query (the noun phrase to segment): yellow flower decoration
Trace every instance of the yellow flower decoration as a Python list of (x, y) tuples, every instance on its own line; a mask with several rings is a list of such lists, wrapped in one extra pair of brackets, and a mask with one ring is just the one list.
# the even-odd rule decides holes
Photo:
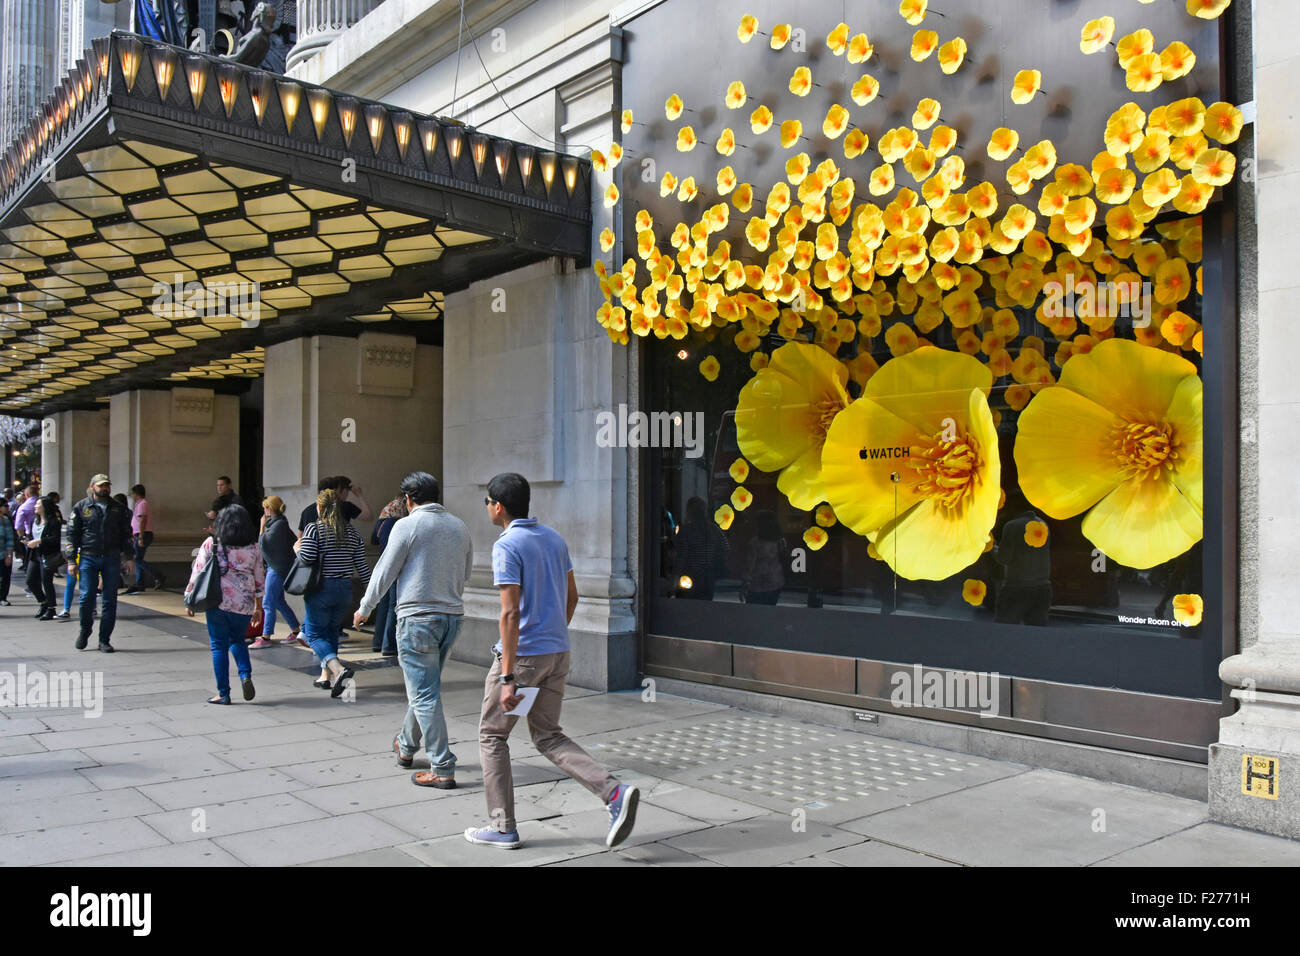
[(688, 125), (679, 130), (676, 142), (676, 147), (678, 151), (685, 152), (693, 151), (698, 142), (696, 135), (692, 127)]
[(1046, 543), (1048, 539), (1049, 533), (1047, 525), (1041, 521), (1028, 521), (1025, 527), (1024, 538), (1025, 543), (1030, 547), (1039, 548), (1043, 547)]
[(806, 96), (812, 88), (811, 70), (805, 66), (800, 66), (794, 71), (788, 86), (790, 92), (798, 96)]
[(594, 170), (598, 172), (606, 172), (609, 168), (609, 162), (605, 154), (598, 150), (592, 148), (591, 155), (591, 161)]
[(875, 99), (879, 91), (879, 82), (873, 77), (865, 73), (853, 86), (850, 93), (852, 99), (858, 106), (865, 106)]
[(875, 196), (882, 196), (887, 194), (895, 188), (895, 174), (891, 164), (887, 163), (877, 167), (872, 171), (868, 188), (870, 193)]
[(1199, 97), (1190, 97), (1167, 105), (1165, 113), (1166, 124), (1171, 135), (1177, 137), (1184, 137), (1196, 135), (1203, 129), (1207, 110)]
[(623, 111), (621, 115), (621, 131), (625, 134), (630, 133), (634, 120), (632, 110), (628, 109)]
[(792, 35), (792, 24), (777, 24), (772, 30), (769, 40), (770, 48), (774, 50), (780, 50), (788, 43)]
[(750, 119), (751, 129), (754, 134), (762, 134), (771, 128), (774, 118), (772, 112), (765, 105), (761, 105), (752, 112)]
[(1133, 58), (1126, 69), (1126, 84), (1129, 90), (1136, 92), (1149, 92), (1159, 87), (1164, 80), (1162, 63), (1158, 54), (1150, 53)]
[(994, 160), (1003, 161), (1010, 157), (1018, 147), (1019, 141), (1019, 135), (1017, 131), (1003, 127), (994, 130), (987, 146), (988, 155)]
[(869, 145), (869, 138), (861, 129), (851, 129), (846, 135), (843, 144), (844, 155), (848, 159), (854, 159), (866, 151)]
[(1230, 182), (1235, 172), (1236, 159), (1233, 154), (1225, 150), (1211, 148), (1203, 151), (1198, 157), (1191, 171), (1191, 175), (1197, 182), (1211, 186), (1223, 186)]
[(1152, 53), (1154, 49), (1154, 36), (1150, 30), (1143, 28), (1127, 35), (1117, 42), (1117, 55), (1120, 66), (1127, 70), (1136, 58)]
[(951, 75), (961, 67), (967, 52), (967, 43), (962, 37), (956, 37), (941, 46), (938, 51), (938, 58), (941, 70), (945, 74)]
[(716, 184), (719, 195), (726, 195), (732, 191), (737, 185), (737, 180), (735, 172), (731, 166), (726, 166), (718, 171), (716, 178)]
[(783, 148), (791, 148), (798, 141), (802, 134), (802, 125), (800, 121), (796, 119), (788, 120), (782, 122), (779, 129), (781, 144)]
[(717, 358), (713, 356), (707, 356), (699, 365), (700, 374), (707, 380), (712, 382), (717, 380), (720, 370), (720, 364)]
[(1164, 81), (1172, 81), (1187, 75), (1193, 68), (1196, 62), (1195, 54), (1188, 45), (1180, 41), (1173, 41), (1160, 53), (1160, 58), (1163, 77)]
[(600, 245), (603, 252), (607, 252), (611, 250), (615, 243), (615, 237), (611, 229), (605, 228), (600, 235)]
[(816, 526), (811, 526), (802, 534), (802, 539), (809, 549), (816, 551), (824, 547), (830, 537), (823, 528)]
[(1154, 132), (1148, 134), (1143, 140), (1134, 154), (1134, 163), (1138, 171), (1145, 173), (1150, 173), (1162, 166), (1170, 158), (1171, 144), (1168, 135), (1163, 132)]
[(753, 16), (749, 14), (745, 14), (742, 18), (738, 27), (737, 32), (738, 39), (742, 43), (746, 43), (750, 42), (757, 31), (758, 27), (758, 20)]
[(695, 200), (698, 190), (694, 177), (686, 177), (680, 184), (677, 192), (677, 196), (680, 201), (689, 202)]
[[(1144, 127), (1146, 120), (1146, 115), (1137, 104), (1130, 102), (1116, 110), (1108, 119), (1104, 137), (1108, 153), (1113, 157), (1123, 157), (1137, 149), (1144, 137)], [(1094, 160), (1094, 177), (1097, 173), (1098, 169)]]
[(1176, 621), (1185, 626), (1196, 626), (1202, 622), (1204, 607), (1203, 600), (1200, 595), (1183, 593), (1175, 595), (1172, 602), (1173, 613)]
[(1194, 366), (1181, 357), (1127, 340), (1107, 338), (1082, 355), (1077, 348), (1062, 370), (1058, 386), (1041, 390), (1020, 416), (1014, 454), (1022, 489), (1031, 503), (1052, 518), (1066, 519), (1086, 511), (1082, 533), (1107, 556), (1131, 568), (1146, 569), (1177, 557), (1202, 538), (1203, 529), (1202, 430), (1202, 384)]
[(1243, 116), (1238, 108), (1225, 102), (1216, 102), (1207, 109), (1204, 119), (1204, 130), (1208, 136), (1223, 144), (1230, 144), (1239, 138), (1243, 125)]
[(987, 399), (993, 376), (983, 364), (968, 355), (926, 346), (885, 363), (864, 386), (861, 397), (834, 418), (823, 451), (823, 473), (830, 502), (842, 524), (870, 539), (880, 557), (905, 579), (943, 580), (971, 565), (981, 555), (996, 516), (1001, 474), (996, 429)]
[(836, 139), (846, 130), (849, 118), (849, 112), (842, 106), (834, 103), (829, 109), (823, 124), (823, 133), (830, 139)]
[(1186, 9), (1188, 13), (1203, 19), (1214, 19), (1220, 16), (1230, 4), (1232, 0), (1187, 0)]
[(715, 511), (714, 516), (715, 523), (723, 530), (728, 530), (734, 521), (735, 517), (735, 513), (730, 505), (724, 504)]
[(732, 464), (729, 469), (729, 475), (737, 484), (741, 484), (747, 480), (750, 473), (750, 468), (748, 463), (742, 458), (738, 458)]
[(792, 341), (773, 352), (767, 367), (759, 371), (741, 390), (736, 411), (737, 442), (743, 456), (760, 471), (780, 471), (777, 486), (796, 509), (807, 510), (828, 499), (821, 477), (822, 449), (830, 423), (849, 402), (845, 386), (849, 375), (843, 364), (818, 346)]
[(610, 168), (617, 167), (623, 156), (623, 149), (620, 143), (614, 143), (610, 145), (608, 152), (608, 163)]
[(1018, 72), (1014, 79), (1011, 94), (1012, 101), (1018, 105), (1028, 104), (1039, 91), (1042, 84), (1041, 71), (1034, 69), (1026, 69)]
[(1115, 22), (1112, 16), (1104, 16), (1090, 21), (1082, 29), (1081, 34), (1080, 49), (1085, 54), (1094, 54), (1106, 48), (1111, 42), (1115, 29)]
[(615, 185), (611, 183), (605, 190), (603, 199), (604, 205), (606, 208), (616, 205), (619, 199), (619, 191)]
[(747, 95), (743, 82), (738, 80), (729, 84), (725, 96), (725, 102), (728, 108), (733, 109), (737, 109), (741, 107), (746, 103)]
[(814, 514), (815, 519), (818, 525), (828, 528), (833, 526), (839, 522), (832, 507), (828, 504), (823, 504), (818, 506)]
[(733, 130), (729, 128), (724, 128), (719, 136), (715, 146), (716, 151), (721, 155), (725, 156), (729, 156), (733, 154), (736, 148), (736, 144)]
[(872, 56), (874, 49), (866, 33), (859, 33), (852, 37), (848, 45), (847, 59), (850, 64), (859, 64), (868, 60)]
[(939, 118), (941, 107), (940, 102), (932, 98), (924, 98), (919, 101), (912, 118), (913, 126), (918, 131), (930, 128)]
[(741, 183), (735, 190), (732, 196), (732, 202), (736, 209), (743, 213), (748, 212), (752, 206), (753, 198), (753, 189), (751, 185), (747, 183)]
[(839, 56), (845, 53), (848, 47), (849, 29), (847, 23), (840, 22), (830, 33), (827, 37), (826, 42), (827, 46), (835, 56)]
[(944, 125), (935, 126), (932, 132), (929, 147), (937, 157), (944, 157), (953, 149), (957, 142), (957, 132), (951, 127)]
[(665, 101), (665, 113), (668, 120), (673, 121), (677, 120), (681, 115), (684, 109), (684, 104), (680, 96), (674, 93)]
[(789, 158), (785, 166), (787, 178), (792, 185), (800, 185), (808, 176), (810, 164), (810, 158), (807, 153), (801, 152)]
[(982, 605), (987, 594), (987, 586), (984, 582), (977, 579), (966, 579), (963, 584), (962, 595), (963, 599), (969, 604), (973, 606), (978, 607)]
[(917, 62), (921, 62), (928, 58), (937, 48), (939, 39), (937, 32), (930, 30), (918, 30), (914, 35), (911, 46), (910, 53), (912, 59)]
[(745, 487), (741, 486), (734, 490), (730, 498), (732, 504), (736, 511), (742, 511), (748, 508), (754, 499), (752, 495)]
[(1111, 205), (1117, 205), (1126, 203), (1132, 194), (1136, 184), (1136, 176), (1133, 171), (1121, 168), (1111, 168), (1102, 172), (1096, 183), (1096, 196), (1102, 201)]
[(928, 0), (901, 0), (899, 12), (909, 25), (916, 26), (923, 22), (927, 14)]

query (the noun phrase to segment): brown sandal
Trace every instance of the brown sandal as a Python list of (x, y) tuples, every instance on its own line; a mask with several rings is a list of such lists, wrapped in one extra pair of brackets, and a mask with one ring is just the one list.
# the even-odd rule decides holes
[(419, 786), (447, 790), (456, 788), (454, 777), (438, 777), (431, 771), (422, 771), (412, 774), (411, 778), (413, 783)]
[(401, 751), (396, 736), (393, 742), (393, 749), (397, 757), (397, 761), (399, 765), (405, 768), (410, 768), (413, 763), (413, 756), (404, 755)]

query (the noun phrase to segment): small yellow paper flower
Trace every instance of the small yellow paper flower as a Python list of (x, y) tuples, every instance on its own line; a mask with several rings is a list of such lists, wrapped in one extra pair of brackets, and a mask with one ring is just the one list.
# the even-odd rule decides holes
[(852, 64), (859, 64), (868, 60), (872, 56), (874, 48), (870, 42), (866, 33), (860, 33), (853, 36), (849, 42), (847, 56), (848, 62)]
[(791, 184), (798, 185), (803, 182), (808, 175), (810, 163), (810, 158), (807, 153), (801, 152), (789, 158), (785, 166), (787, 178)]
[(734, 521), (735, 517), (735, 513), (730, 505), (724, 504), (714, 512), (714, 519), (718, 526), (723, 530), (728, 530)]
[(1126, 84), (1129, 90), (1136, 92), (1149, 92), (1159, 87), (1164, 80), (1162, 61), (1157, 53), (1148, 53), (1133, 58), (1129, 63), (1126, 72)]
[(1186, 9), (1188, 13), (1203, 19), (1214, 19), (1220, 16), (1230, 4), (1232, 0), (1187, 0)]
[(684, 109), (684, 104), (680, 96), (674, 93), (665, 101), (665, 113), (668, 120), (673, 121), (677, 120), (681, 115)]
[(606, 228), (601, 231), (600, 238), (600, 244), (602, 251), (607, 252), (611, 250), (615, 243), (615, 237), (611, 229)]
[(770, 35), (770, 48), (774, 50), (780, 50), (788, 43), (792, 35), (792, 24), (779, 24), (774, 26)]
[(1205, 134), (1223, 144), (1230, 144), (1239, 138), (1243, 125), (1243, 116), (1239, 109), (1227, 102), (1216, 102), (1207, 109), (1204, 119)]
[(1202, 101), (1196, 97), (1190, 97), (1170, 104), (1166, 107), (1165, 118), (1170, 134), (1176, 137), (1193, 136), (1202, 130), (1207, 112)]
[(843, 147), (846, 159), (853, 159), (859, 156), (869, 147), (869, 137), (861, 130), (856, 128), (849, 131), (844, 138)]
[(1173, 613), (1176, 621), (1185, 626), (1196, 626), (1202, 622), (1204, 606), (1202, 597), (1197, 594), (1189, 594), (1185, 593), (1175, 595), (1172, 602)]
[(598, 150), (594, 149), (591, 152), (591, 161), (594, 170), (598, 172), (606, 172), (609, 168), (609, 163), (605, 154)]
[(848, 46), (849, 30), (847, 23), (840, 22), (830, 33), (827, 37), (826, 42), (827, 46), (835, 56), (843, 55), (846, 51)]
[(938, 59), (942, 73), (950, 75), (956, 72), (961, 66), (967, 52), (967, 45), (965, 40), (959, 36), (940, 46), (938, 53)]
[(750, 471), (749, 463), (743, 458), (738, 458), (731, 465), (728, 472), (731, 478), (738, 484), (744, 483), (748, 478)]
[(798, 96), (806, 96), (812, 88), (811, 70), (805, 66), (800, 66), (794, 71), (788, 86), (790, 92)]
[(742, 511), (749, 507), (753, 500), (752, 494), (745, 487), (741, 486), (735, 489), (730, 498), (732, 504), (736, 511)]
[(717, 172), (716, 182), (719, 195), (726, 195), (732, 191), (737, 185), (737, 180), (735, 172), (731, 166), (725, 166)]
[(1133, 171), (1121, 168), (1111, 168), (1102, 172), (1096, 183), (1096, 191), (1097, 197), (1107, 204), (1116, 205), (1126, 203), (1132, 194), (1136, 184), (1136, 176)]
[(1170, 81), (1178, 79), (1188, 74), (1193, 68), (1196, 62), (1195, 54), (1188, 45), (1180, 41), (1173, 41), (1160, 53), (1160, 59), (1164, 81)]
[[(1130, 102), (1116, 110), (1108, 119), (1104, 137), (1108, 153), (1115, 157), (1124, 157), (1129, 153), (1137, 149), (1143, 139), (1146, 115), (1137, 104)], [(1094, 177), (1098, 171), (1094, 161)]]
[(738, 27), (737, 34), (739, 41), (743, 43), (748, 43), (753, 37), (757, 31), (759, 25), (757, 19), (753, 16), (749, 14), (745, 14), (742, 18)]
[(698, 191), (694, 177), (687, 177), (680, 183), (677, 194), (679, 200), (687, 202), (693, 201), (696, 197)]
[(814, 516), (818, 525), (828, 528), (834, 526), (838, 521), (833, 508), (828, 504), (821, 504), (815, 511)]
[(736, 209), (743, 213), (749, 212), (753, 201), (753, 189), (750, 183), (741, 183), (735, 190), (732, 196), (732, 202)]
[(717, 380), (720, 370), (720, 364), (716, 357), (712, 356), (707, 356), (699, 365), (700, 374), (707, 380), (712, 382)]
[(734, 134), (731, 128), (724, 128), (719, 136), (715, 146), (716, 151), (721, 155), (725, 156), (729, 156), (734, 153), (736, 146)]
[(1082, 29), (1081, 34), (1080, 49), (1085, 54), (1093, 54), (1106, 48), (1112, 40), (1115, 28), (1114, 18), (1110, 16), (1105, 16), (1089, 21)]
[(1026, 69), (1018, 72), (1014, 78), (1011, 96), (1012, 101), (1018, 105), (1024, 105), (1029, 103), (1041, 88), (1042, 83), (1041, 72), (1035, 69)]
[(1197, 182), (1214, 187), (1225, 186), (1234, 176), (1236, 160), (1233, 154), (1225, 150), (1210, 148), (1201, 153), (1191, 171), (1191, 175)]
[(935, 126), (932, 132), (929, 147), (937, 157), (944, 157), (953, 149), (957, 141), (957, 131), (951, 127), (944, 125)]
[(829, 109), (823, 124), (823, 133), (830, 139), (836, 139), (846, 130), (849, 118), (849, 113), (844, 107), (838, 104), (833, 104)]
[(864, 74), (854, 85), (851, 90), (851, 97), (858, 106), (865, 106), (875, 99), (879, 91), (879, 82), (869, 74)]
[(824, 547), (829, 539), (827, 532), (822, 528), (814, 525), (805, 530), (802, 536), (803, 541), (810, 549), (816, 551)]
[(774, 118), (772, 112), (765, 105), (761, 105), (754, 110), (750, 117), (751, 129), (753, 133), (758, 134), (764, 133), (771, 128)]
[(987, 594), (987, 586), (984, 582), (977, 579), (966, 579), (963, 584), (962, 595), (963, 599), (969, 604), (973, 606), (978, 607), (982, 605)]
[(796, 119), (788, 120), (782, 122), (779, 129), (782, 148), (790, 148), (798, 141), (802, 134), (802, 125), (800, 121)]
[(737, 80), (730, 83), (727, 89), (725, 97), (725, 102), (728, 108), (733, 109), (737, 109), (741, 107), (745, 104), (747, 97), (745, 87), (742, 81)]
[(1038, 521), (1030, 521), (1025, 525), (1024, 539), (1025, 543), (1031, 547), (1040, 548), (1046, 543), (1049, 533), (1048, 527), (1045, 523)]
[(1138, 171), (1145, 173), (1150, 173), (1162, 166), (1170, 157), (1171, 144), (1168, 135), (1163, 132), (1152, 132), (1145, 137), (1134, 154), (1134, 163)]
[(611, 183), (604, 192), (604, 206), (608, 208), (616, 205), (619, 199), (619, 191), (615, 185)]
[(899, 12), (909, 25), (916, 26), (923, 22), (927, 14), (928, 0), (901, 0)]
[(912, 59), (917, 62), (921, 62), (928, 58), (937, 48), (939, 39), (937, 32), (930, 30), (918, 30), (914, 35), (911, 46), (910, 54)]
[(625, 134), (630, 133), (634, 121), (633, 116), (633, 111), (629, 109), (622, 111), (621, 120), (621, 131)]
[(999, 161), (1007, 160), (1017, 149), (1019, 142), (1019, 135), (1017, 131), (1002, 127), (994, 130), (987, 146), (988, 155), (993, 159)]
[(891, 164), (887, 163), (877, 167), (872, 171), (869, 183), (869, 192), (875, 196), (882, 196), (887, 194), (895, 188), (895, 174)]
[(676, 147), (678, 151), (685, 152), (692, 151), (696, 146), (698, 141), (695, 133), (692, 127), (688, 125), (679, 130), (676, 142)]
[(1150, 30), (1143, 28), (1127, 35), (1117, 42), (1117, 55), (1120, 66), (1127, 70), (1134, 59), (1152, 53), (1154, 48), (1154, 36)]
[(927, 129), (935, 123), (939, 118), (941, 107), (939, 101), (932, 98), (924, 98), (919, 101), (912, 118), (914, 128), (919, 131)]

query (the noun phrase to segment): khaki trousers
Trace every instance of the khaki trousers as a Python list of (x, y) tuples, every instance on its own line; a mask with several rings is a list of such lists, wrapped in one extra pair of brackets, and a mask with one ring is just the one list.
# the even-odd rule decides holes
[[(565, 653), (516, 658), (515, 673), (518, 686), (541, 688), (527, 719), (534, 747), (558, 767), (607, 804), (618, 785), (618, 781), (561, 731), (559, 722), (570, 656)], [(497, 658), (487, 676), (480, 725), (480, 752), (485, 793), (491, 825), (503, 833), (515, 830), (513, 782), (508, 737), (519, 717), (505, 715), (500, 702), (500, 662)]]

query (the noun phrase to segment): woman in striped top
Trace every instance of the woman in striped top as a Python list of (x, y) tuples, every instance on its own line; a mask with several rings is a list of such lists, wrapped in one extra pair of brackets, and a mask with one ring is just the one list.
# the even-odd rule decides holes
[(371, 572), (366, 560), (365, 546), (358, 532), (343, 516), (336, 491), (326, 489), (317, 496), (318, 520), (307, 528), (297, 546), (299, 556), (306, 564), (320, 562), (322, 567), (322, 587), (304, 596), (306, 611), (301, 633), (321, 662), (322, 674), (314, 686), (331, 689), (331, 697), (338, 698), (355, 674), (337, 658), (340, 633), (352, 600), (352, 574), (356, 574), (364, 584), (368, 583)]

